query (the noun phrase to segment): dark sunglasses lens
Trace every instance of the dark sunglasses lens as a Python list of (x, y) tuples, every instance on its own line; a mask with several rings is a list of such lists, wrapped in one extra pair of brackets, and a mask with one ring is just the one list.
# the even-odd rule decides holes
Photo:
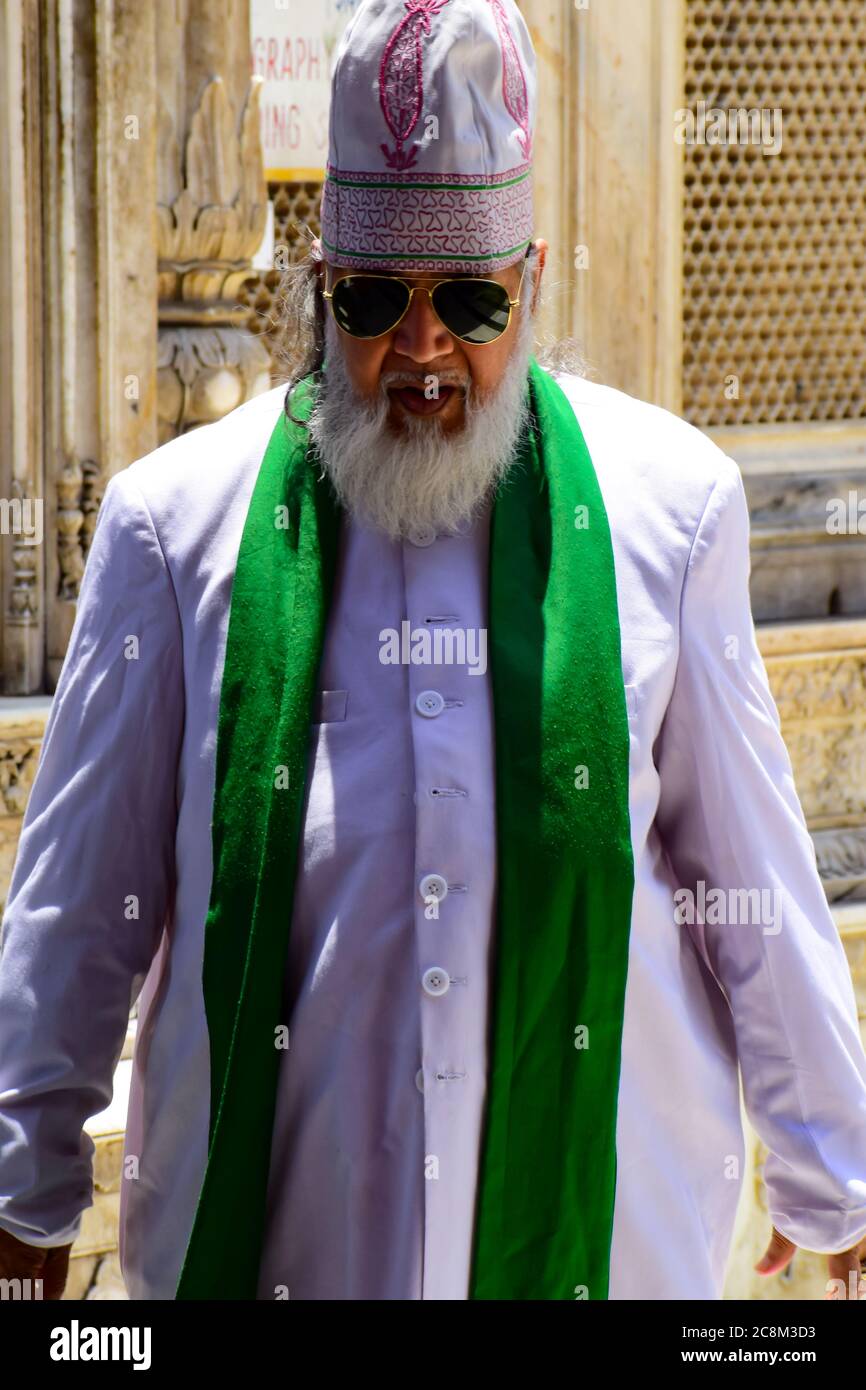
[(380, 336), (394, 326), (406, 309), (409, 293), (406, 286), (393, 279), (352, 275), (340, 279), (334, 287), (332, 301), (335, 318), (339, 326), (353, 336), (364, 338)]
[(509, 318), (509, 297), (506, 289), (495, 281), (467, 279), (450, 281), (439, 285), (433, 291), (434, 306), (438, 315), (451, 333), (470, 344), (485, 344), (493, 341), (505, 331)]

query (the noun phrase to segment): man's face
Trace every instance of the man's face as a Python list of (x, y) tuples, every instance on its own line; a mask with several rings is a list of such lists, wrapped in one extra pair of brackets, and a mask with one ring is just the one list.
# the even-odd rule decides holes
[[(507, 331), (487, 346), (470, 346), (450, 334), (433, 311), (428, 295), (414, 295), (409, 311), (391, 332), (376, 339), (358, 340), (341, 330), (329, 309), (325, 321), (325, 359), (322, 386), (307, 422), (312, 444), (342, 506), (354, 519), (378, 529), (394, 540), (425, 533), (453, 534), (480, 516), (514, 461), (528, 417), (527, 375), (534, 345), (537, 273), (524, 277), (520, 307), (514, 308)], [(522, 264), (503, 271), (496, 277), (514, 299), (520, 282)], [(538, 241), (534, 273), (543, 261), (546, 243)], [(411, 283), (433, 286), (437, 277), (417, 275)], [(432, 376), (439, 392), (428, 390)]]
[[(446, 435), (461, 430), (464, 424), (466, 391), (472, 385), (475, 397), (482, 403), (494, 392), (502, 378), (515, 343), (518, 310), (513, 310), (508, 328), (497, 340), (482, 346), (468, 344), (450, 334), (434, 312), (429, 294), (416, 293), (404, 318), (391, 332), (373, 340), (356, 339), (339, 329), (339, 339), (346, 371), (357, 395), (372, 400), (377, 395), (383, 375), (398, 372), (408, 383), (388, 385), (390, 408), (387, 421), (392, 430), (399, 433), (408, 419), (436, 418)], [(482, 277), (502, 283), (512, 300), (516, 298), (525, 261)], [(439, 279), (464, 277), (406, 273), (400, 276), (412, 285), (433, 287)], [(425, 394), (427, 377), (443, 377), (437, 400)], [(539, 250), (537, 293), (548, 245), (541, 239), (535, 243)], [(352, 271), (328, 266), (328, 282), (331, 286)], [(532, 278), (528, 273), (524, 277), (520, 301), (528, 302)], [(319, 267), (324, 286), (324, 264)], [(476, 273), (467, 272), (465, 279)]]

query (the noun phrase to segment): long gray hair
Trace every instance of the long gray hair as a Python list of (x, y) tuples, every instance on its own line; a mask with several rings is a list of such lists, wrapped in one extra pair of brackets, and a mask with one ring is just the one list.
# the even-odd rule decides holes
[[(274, 336), (275, 381), (286, 386), (286, 414), (296, 424), (290, 405), (292, 390), (298, 381), (312, 373), (318, 380), (322, 372), (325, 347), (325, 302), (319, 290), (317, 267), (319, 260), (316, 250), (311, 247), (304, 257), (293, 263), (285, 270), (276, 295), (277, 313)], [(548, 372), (587, 376), (594, 370), (584, 355), (581, 343), (575, 337), (565, 337), (539, 347), (536, 356), (540, 366)], [(534, 283), (538, 252), (533, 248), (529, 260), (530, 274)], [(543, 281), (539, 307), (545, 299)]]

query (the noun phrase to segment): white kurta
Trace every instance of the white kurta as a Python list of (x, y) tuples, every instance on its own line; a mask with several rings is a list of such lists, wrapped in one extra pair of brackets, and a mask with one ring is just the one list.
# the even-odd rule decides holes
[[(612, 530), (631, 743), (629, 804), (636, 879), (625, 1002), (610, 1297), (719, 1298), (740, 1185), (730, 1157), (743, 1157), (736, 1062), (753, 1124), (771, 1152), (765, 1169), (772, 1220), (803, 1247), (839, 1251), (866, 1235), (866, 1067), (848, 968), (821, 886), (748, 611), (748, 514), (738, 469), (707, 437), (665, 411), (578, 378), (563, 377), (598, 474)], [(106, 492), (24, 826), (9, 898), (0, 968), (0, 1225), (37, 1245), (72, 1240), (89, 1197), (91, 1141), (80, 1138), (82, 1119), (107, 1105), (130, 1000), (143, 980), (126, 1149), (140, 1164), (122, 1188), (122, 1264), (132, 1298), (172, 1298), (207, 1157), (209, 1051), (201, 987), (203, 936), (212, 872), (210, 829), (217, 716), (231, 584), (247, 504), (284, 393), (277, 388), (211, 426), (168, 444), (113, 479)], [(490, 681), (458, 667), (386, 667), (377, 660), (380, 629), (447, 617), (449, 626), (485, 625), (486, 527), (460, 538), (397, 546), (350, 527), (321, 670), (321, 721), (311, 732), (312, 772), (287, 974), (291, 1048), (282, 1059), (259, 1297), (285, 1284), (291, 1298), (465, 1298), (486, 1072), (486, 1013), (496, 874)], [(674, 923), (673, 892), (704, 880), (708, 888), (782, 890), (781, 931), (757, 925), (686, 927)], [(449, 885), (436, 922), (425, 917), (419, 882), (436, 873)], [(426, 993), (420, 980), (435, 965), (451, 982), (446, 994)], [(426, 690), (443, 695), (447, 705), (433, 717), (414, 702)], [(131, 893), (140, 902), (137, 920), (124, 911)], [(128, 635), (139, 636), (137, 657), (127, 660)]]

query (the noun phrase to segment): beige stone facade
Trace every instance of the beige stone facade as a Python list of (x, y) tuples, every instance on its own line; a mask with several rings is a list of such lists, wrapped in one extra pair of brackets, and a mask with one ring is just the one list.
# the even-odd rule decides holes
[[(537, 232), (550, 242), (543, 336), (577, 336), (597, 378), (680, 413), (710, 433), (742, 468), (752, 515), (752, 608), (822, 877), (852, 966), (862, 1018), (866, 1018), (866, 525), (856, 519), (866, 474), (863, 164), (866, 10), (839, 0), (724, 3), (707, 0), (521, 0), (541, 62), (541, 132), (536, 155)], [(280, 273), (250, 270), (272, 201), (277, 242), (290, 260), (318, 225), (319, 184), (265, 184), (258, 127), (258, 80), (251, 78), (247, 0), (0, 0), (0, 499), (5, 499), (0, 585), (0, 894), (5, 895), (50, 699), (62, 663), (98, 507), (109, 476), (174, 434), (218, 417), (271, 383), (271, 317)], [(97, 1200), (75, 1252), (68, 1297), (122, 1297), (114, 1257), (126, 1056), (119, 1070), (115, 1107), (95, 1121)], [(788, 1276), (767, 1282), (750, 1273), (768, 1235), (759, 1143), (750, 1135), (750, 1159), (728, 1288), (731, 1297), (781, 1299), (822, 1293), (821, 1259), (799, 1253)], [(758, 109), (784, 118), (781, 145), (682, 141), (676, 133), (700, 107)], [(41, 510), (42, 543), (31, 544), (19, 518)], [(827, 528), (833, 499), (846, 499), (848, 526)]]

